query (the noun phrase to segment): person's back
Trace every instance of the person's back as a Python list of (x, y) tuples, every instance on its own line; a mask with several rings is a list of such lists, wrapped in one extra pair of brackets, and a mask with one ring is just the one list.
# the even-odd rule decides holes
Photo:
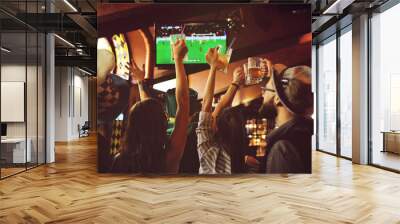
[(313, 130), (313, 123), (312, 119), (300, 117), (297, 117), (286, 123), (269, 134), (267, 138), (267, 150), (266, 173), (311, 173), (311, 145)]
[(264, 101), (260, 111), (261, 116), (274, 122), (276, 128), (266, 136), (266, 155), (263, 161), (261, 172), (274, 173), (311, 173), (311, 142), (313, 131), (313, 122), (311, 118), (313, 111), (313, 95), (311, 85), (311, 68), (307, 66), (286, 67), (285, 65), (279, 64), (274, 65), (269, 60), (265, 59), (264, 63), (267, 67), (268, 77), (263, 95)]
[(123, 150), (120, 155), (115, 157), (112, 172), (168, 173), (178, 173), (180, 162), (186, 142), (186, 132), (189, 121), (189, 91), (187, 77), (183, 63), (183, 59), (188, 51), (184, 40), (178, 40), (173, 46), (176, 75), (176, 88), (175, 92), (177, 105), (176, 114), (176, 124), (170, 138), (167, 137), (167, 118), (164, 107), (158, 100), (151, 97), (148, 92), (149, 88), (149, 80), (144, 78), (145, 76), (144, 72), (139, 70), (135, 63), (129, 68), (138, 84), (140, 101), (134, 104), (129, 111), (127, 127), (126, 126), (124, 145)]
[(216, 70), (223, 65), (218, 58), (218, 48), (210, 48), (206, 56), (206, 59), (210, 66), (210, 71), (205, 88), (201, 111), (199, 117), (198, 129), (196, 129), (197, 137), (197, 147), (200, 163), (199, 174), (223, 174), (240, 173), (244, 171), (244, 148), (246, 144), (245, 139), (245, 135), (244, 120), (239, 107), (235, 108), (230, 108), (236, 93), (240, 86), (244, 81), (244, 72), (241, 66), (236, 68), (233, 73), (233, 82), (229, 85), (228, 89), (212, 112), (212, 103), (214, 96)]
[(166, 118), (162, 104), (157, 99), (149, 98), (138, 102), (129, 110), (128, 123), (126, 129), (123, 151), (119, 155), (114, 158), (112, 172), (165, 172), (165, 156), (166, 146), (168, 143), (166, 132), (167, 123)]

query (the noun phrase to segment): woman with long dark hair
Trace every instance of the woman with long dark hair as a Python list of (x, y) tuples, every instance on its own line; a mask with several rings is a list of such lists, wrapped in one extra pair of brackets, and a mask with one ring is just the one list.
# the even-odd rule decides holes
[(177, 110), (174, 130), (170, 138), (167, 137), (167, 118), (164, 107), (158, 100), (150, 97), (148, 93), (149, 84), (149, 80), (144, 79), (144, 72), (143, 74), (133, 62), (131, 70), (138, 82), (140, 101), (133, 105), (129, 112), (128, 123), (126, 129), (124, 150), (116, 157), (112, 168), (112, 172), (154, 173), (177, 173), (179, 168), (180, 161), (182, 157), (187, 137), (186, 132), (189, 121), (189, 91), (187, 78), (183, 63), (183, 59), (188, 50), (184, 40), (178, 40), (173, 46), (173, 52), (175, 64), (176, 76), (176, 94)]
[(199, 122), (197, 130), (198, 142), (198, 151), (200, 163), (199, 174), (222, 174), (239, 173), (244, 172), (244, 152), (246, 145), (245, 129), (244, 124), (244, 119), (239, 108), (229, 108), (237, 91), (244, 79), (244, 72), (242, 67), (236, 68), (233, 75), (233, 81), (213, 112), (212, 111), (212, 103), (214, 95), (216, 71), (224, 66), (218, 58), (218, 48), (212, 48), (207, 52), (206, 59), (210, 67), (210, 71), (206, 85), (201, 111), (199, 117)]

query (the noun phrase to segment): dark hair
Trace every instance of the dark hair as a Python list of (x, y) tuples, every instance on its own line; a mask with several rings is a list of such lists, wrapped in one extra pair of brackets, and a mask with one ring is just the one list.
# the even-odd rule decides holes
[(123, 156), (127, 156), (131, 158), (131, 164), (137, 172), (165, 172), (165, 155), (167, 140), (167, 120), (163, 106), (158, 100), (150, 98), (137, 103), (130, 109), (126, 131), (125, 140), (125, 147), (122, 153)]
[(247, 146), (246, 133), (244, 123), (244, 118), (241, 111), (241, 107), (234, 107), (225, 109), (217, 116), (216, 121), (217, 131), (216, 136), (219, 143), (224, 146), (231, 158), (231, 169), (232, 173), (241, 173), (245, 172), (245, 166), (244, 162), (245, 150)]
[(297, 80), (291, 80), (285, 89), (285, 91), (288, 101), (296, 108), (300, 108), (299, 111), (302, 112), (306, 111), (308, 109), (313, 106), (313, 96), (311, 88), (311, 85), (304, 85), (301, 81)]

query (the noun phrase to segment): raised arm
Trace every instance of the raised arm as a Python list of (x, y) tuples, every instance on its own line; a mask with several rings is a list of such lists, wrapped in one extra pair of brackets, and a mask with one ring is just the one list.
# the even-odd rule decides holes
[[(144, 80), (143, 79), (138, 82), (139, 92), (141, 100), (145, 99), (150, 98), (150, 93), (151, 85), (150, 80), (153, 79), (154, 71), (154, 56), (156, 56), (152, 53), (153, 51), (153, 38), (151, 32), (147, 28), (145, 29), (140, 29), (139, 32), (144, 40), (146, 52), (145, 65), (144, 64), (141, 71), (145, 73)], [(136, 68), (138, 68), (137, 65)]]
[(154, 75), (155, 60), (154, 47), (154, 42), (153, 37), (149, 29), (148, 28), (142, 29), (140, 29), (139, 32), (141, 35), (144, 41), (146, 51), (145, 66), (143, 69), (144, 72), (145, 70), (145, 79), (153, 79)]
[(182, 157), (186, 142), (187, 136), (187, 128), (189, 121), (189, 90), (187, 76), (184, 68), (183, 61), (184, 56), (186, 55), (188, 50), (184, 40), (178, 40), (173, 47), (174, 58), (175, 62), (176, 78), (176, 88), (175, 92), (177, 105), (177, 109), (175, 123), (175, 127), (170, 140), (170, 144), (166, 156), (166, 171), (169, 173), (177, 173), (180, 165), (180, 161)]
[(213, 117), (216, 118), (221, 111), (225, 108), (231, 106), (233, 100), (237, 91), (244, 80), (244, 72), (242, 66), (235, 68), (233, 75), (233, 80), (229, 87), (228, 88), (227, 92), (223, 95), (220, 101), (217, 105), (213, 113)]
[(128, 66), (126, 67), (130, 69), (132, 78), (131, 77), (132, 84), (133, 84), (137, 83), (138, 87), (140, 100), (142, 100), (146, 99), (150, 97), (149, 90), (150, 92), (150, 79), (145, 79), (144, 65), (141, 71), (138, 67), (134, 61), (132, 59), (130, 67)]
[(142, 100), (150, 98), (150, 93), (149, 95), (150, 89), (151, 88), (150, 85), (151, 85), (150, 80), (143, 80), (139, 82), (138, 81), (138, 86), (139, 90), (140, 100)]
[(211, 67), (210, 70), (208, 78), (206, 84), (205, 88), (204, 93), (202, 104), (202, 111), (207, 112), (211, 112), (212, 110), (212, 104), (214, 96), (216, 69), (215, 67)]
[(150, 79), (152, 79), (154, 71), (154, 56), (152, 46), (153, 46), (152, 41), (153, 43), (151, 32), (147, 29), (140, 29), (139, 32), (143, 39), (146, 51), (145, 63), (142, 67), (142, 69), (139, 68), (133, 59), (131, 59), (131, 64), (126, 66), (131, 70), (131, 80), (134, 84), (136, 83), (138, 84), (139, 96), (141, 101), (150, 97), (150, 93), (151, 86)]
[(206, 56), (206, 60), (207, 62), (210, 66), (210, 70), (208, 78), (206, 83), (202, 105), (202, 111), (205, 112), (211, 112), (212, 110), (212, 102), (213, 102), (215, 86), (216, 72), (222, 65), (218, 60), (218, 48), (210, 48), (207, 53)]

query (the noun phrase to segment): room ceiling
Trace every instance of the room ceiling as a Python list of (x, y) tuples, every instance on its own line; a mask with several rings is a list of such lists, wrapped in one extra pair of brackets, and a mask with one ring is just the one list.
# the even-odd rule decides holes
[[(67, 0), (71, 5), (79, 11), (75, 13), (72, 8), (62, 0), (50, 0), (54, 10), (54, 14), (50, 15), (46, 13), (45, 0), (30, 1), (0, 0), (0, 19), (3, 32), (7, 31), (17, 33), (23, 30), (27, 27), (23, 22), (25, 21), (34, 28), (39, 30), (54, 31), (70, 42), (81, 46), (85, 56), (90, 56), (91, 69), (95, 71), (95, 54), (97, 30), (97, 20), (96, 16), (98, 3), (108, 3), (159, 2), (177, 2), (169, 0), (127, 0), (123, 1), (119, 0)], [(312, 19), (312, 29), (314, 38), (319, 35), (344, 15), (323, 15), (323, 12), (330, 6), (335, 3), (335, 0), (254, 0), (250, 1), (240, 1), (240, 2), (294, 4), (311, 4), (313, 18)], [(344, 14), (350, 13), (355, 14), (369, 8), (373, 8), (382, 4), (388, 0), (353, 0), (351, 5), (343, 9)], [(60, 56), (70, 56), (73, 63), (79, 62), (80, 55), (65, 44), (62, 40), (56, 39), (56, 53)], [(126, 12), (117, 7), (113, 7), (106, 10), (100, 11), (99, 14), (104, 19), (121, 16)], [(20, 38), (10, 38), (15, 40), (14, 45), (7, 41), (9, 45), (15, 48), (15, 54), (20, 51), (24, 54), (22, 47), (25, 41)], [(196, 2), (239, 2), (231, 0), (202, 0)], [(130, 4), (130, 8), (144, 7), (146, 6), (135, 4)], [(62, 57), (62, 64), (68, 63), (68, 57)], [(188, 11), (187, 14), (191, 14), (197, 15), (192, 11)], [(34, 46), (29, 44), (28, 51), (29, 55), (31, 51), (29, 47)], [(7, 30), (10, 26), (13, 30)], [(268, 32), (268, 28), (266, 30), (260, 32)], [(81, 59), (86, 61), (87, 57)], [(202, 15), (197, 18), (201, 19)], [(168, 16), (176, 16), (172, 14)], [(18, 37), (18, 34), (13, 35)], [(348, 2), (351, 0), (344, 0)], [(247, 43), (240, 43), (241, 45)]]
[[(289, 6), (272, 8), (261, 5), (256, 7), (243, 6), (228, 7), (224, 5), (224, 11), (220, 7), (210, 6), (201, 8), (199, 5), (194, 11), (193, 6), (188, 7), (170, 8), (167, 10), (162, 7), (154, 7), (154, 5), (147, 7), (143, 5), (135, 5), (128, 4), (125, 9), (123, 5), (110, 7), (104, 11), (99, 7), (99, 13), (105, 16), (98, 18), (99, 22), (99, 35), (110, 37), (111, 34), (122, 32), (127, 34), (128, 38), (132, 43), (133, 51), (133, 58), (138, 65), (145, 63), (145, 49), (142, 37), (136, 29), (147, 24), (154, 36), (154, 23), (159, 21), (164, 22), (173, 21), (192, 22), (213, 21), (225, 20), (230, 13), (240, 8), (242, 13), (245, 26), (243, 30), (233, 35), (238, 39), (233, 46), (234, 50), (227, 75), (218, 75), (216, 86), (216, 92), (220, 92), (225, 90), (227, 85), (231, 82), (233, 69), (247, 61), (247, 57), (256, 55), (273, 58), (275, 60), (289, 65), (294, 64), (311, 64), (309, 60), (312, 56), (301, 57), (311, 53), (308, 52), (311, 36), (303, 36), (310, 31), (310, 25), (307, 21), (307, 15), (308, 11), (297, 7)], [(189, 81), (190, 87), (196, 90), (199, 94), (200, 99), (203, 95), (203, 89), (208, 74), (208, 70), (207, 66), (200, 68), (193, 68), (187, 65), (186, 70), (189, 75)], [(260, 87), (254, 86), (255, 87), (243, 89), (238, 95), (238, 99), (234, 102), (241, 102), (258, 97), (259, 91), (254, 90)], [(154, 74), (157, 83), (175, 78), (174, 70), (169, 70), (156, 68)], [(147, 16), (147, 20), (136, 13), (144, 14), (157, 15), (156, 17)], [(128, 20), (123, 18), (141, 18), (139, 22), (132, 19)], [(111, 25), (111, 29), (104, 30), (103, 28)]]
[[(26, 55), (25, 48), (25, 32), (28, 27), (28, 32), (52, 32), (76, 46), (74, 47), (59, 38), (55, 38), (56, 54), (56, 64), (67, 64), (79, 66), (81, 61), (89, 69), (95, 74), (96, 66), (96, 38), (97, 40), (96, 0), (50, 0), (47, 8), (44, 0), (32, 1), (24, 2), (26, 1), (4, 0), (0, 0), (0, 22), (3, 32), (8, 40), (4, 40), (2, 44), (8, 48), (12, 48), (12, 52), (6, 54), (15, 59), (22, 58)], [(29, 43), (33, 36), (28, 33), (27, 37), (28, 41), (28, 56), (34, 56), (36, 49), (34, 45)], [(51, 13), (48, 13), (52, 7)]]

